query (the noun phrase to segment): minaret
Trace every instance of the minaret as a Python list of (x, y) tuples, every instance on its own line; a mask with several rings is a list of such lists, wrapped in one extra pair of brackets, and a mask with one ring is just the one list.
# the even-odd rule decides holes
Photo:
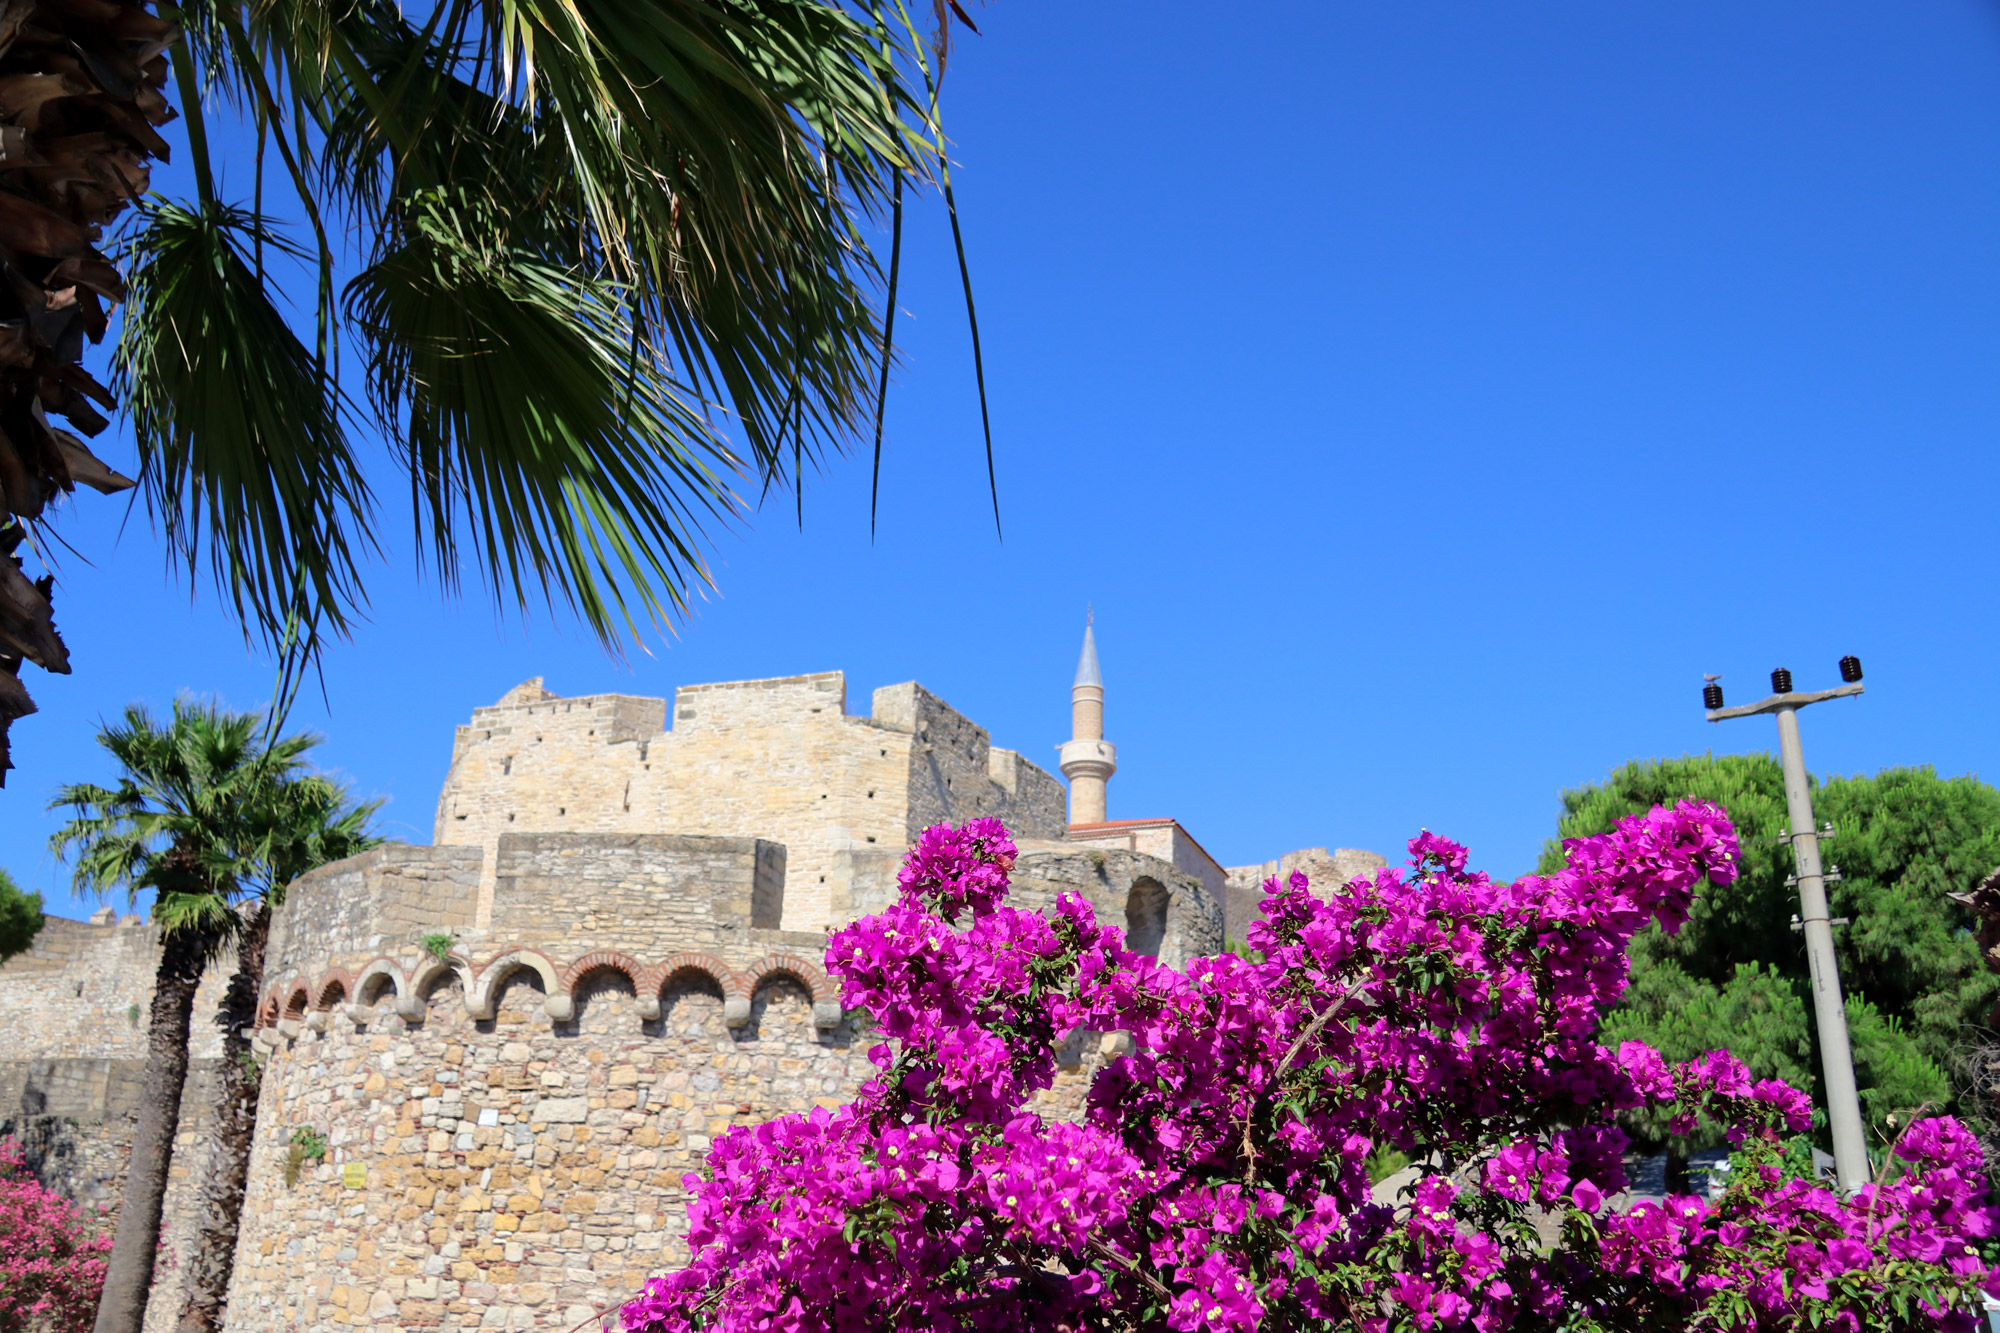
[(1060, 769), (1071, 785), (1069, 824), (1080, 825), (1106, 822), (1106, 783), (1116, 770), (1116, 747), (1104, 741), (1103, 714), (1104, 688), (1089, 616), (1072, 694), (1072, 739), (1060, 747)]

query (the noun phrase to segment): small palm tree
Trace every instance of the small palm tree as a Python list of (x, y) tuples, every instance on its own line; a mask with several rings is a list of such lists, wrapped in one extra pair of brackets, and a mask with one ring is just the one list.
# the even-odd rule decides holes
[[(97, 1322), (98, 1330), (137, 1330), (143, 1320), (186, 1073), (195, 993), (207, 964), (231, 942), (238, 944), (238, 972), (225, 1005), (225, 1131), (255, 1113), (254, 1085), (244, 1106), (245, 1030), (253, 1020), (270, 909), (285, 883), (317, 857), (346, 855), (368, 842), (361, 827), (373, 807), (351, 807), (338, 786), (302, 772), (303, 756), (320, 738), (303, 734), (266, 742), (261, 716), (180, 700), (164, 726), (141, 706), (127, 708), (120, 723), (102, 726), (97, 740), (123, 770), (115, 786), (80, 784), (59, 789), (50, 806), (74, 814), (49, 840), (54, 854), (75, 861), (73, 881), (78, 891), (151, 893), (160, 949), (148, 1034), (147, 1065), (118, 1227)], [(231, 1248), (238, 1202), (221, 1220), (205, 1217), (201, 1249), (208, 1250), (210, 1222), (229, 1228)]]

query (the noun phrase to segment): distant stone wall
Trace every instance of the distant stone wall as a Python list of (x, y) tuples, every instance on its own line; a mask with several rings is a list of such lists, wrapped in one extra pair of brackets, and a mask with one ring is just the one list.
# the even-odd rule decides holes
[[(134, 914), (115, 921), (107, 911), (91, 923), (47, 915), (30, 949), (0, 967), (0, 1061), (63, 1059), (143, 1059), (158, 955), (157, 929)], [(214, 1057), (220, 1053), (220, 1032), (201, 1018), (214, 1012), (235, 962), (232, 952), (210, 965), (197, 996), (192, 1051), (197, 1058)]]
[(1260, 918), (1265, 882), (1275, 877), (1283, 884), (1295, 870), (1306, 873), (1312, 892), (1322, 898), (1356, 878), (1366, 876), (1387, 865), (1387, 859), (1378, 853), (1350, 848), (1327, 849), (1322, 847), (1293, 851), (1276, 860), (1256, 865), (1228, 868), (1225, 910), (1229, 939), (1242, 941), (1250, 923)]
[(669, 732), (664, 701), (612, 695), (563, 700), (530, 681), (459, 729), (438, 809), (435, 843), (479, 847), (485, 853), (477, 925), (488, 925), (499, 872), (499, 843), (507, 834), (592, 833), (763, 836), (788, 849), (784, 930), (820, 932), (846, 923), (833, 915), (832, 902), (841, 895), (836, 862), (844, 851), (900, 850), (928, 823), (991, 814), (1005, 819), (1018, 836), (1060, 838), (1064, 828), (1064, 792), (1058, 780), (1012, 752), (992, 748), (987, 733), (914, 683), (878, 689), (870, 718), (847, 715), (845, 676), (833, 672), (768, 680), (685, 686), (676, 691)]
[[(143, 1094), (144, 1058), (0, 1060), (0, 1139), (12, 1139), (21, 1147), (30, 1168), (44, 1185), (76, 1203), (107, 1226), (115, 1224), (128, 1168), (136, 1114)], [(197, 1222), (196, 1191), (211, 1152), (218, 1060), (192, 1061), (182, 1096), (181, 1113), (163, 1209), (161, 1245), (145, 1322), (149, 1333), (165, 1333), (176, 1323), (184, 1291), (183, 1261), (191, 1251)]]

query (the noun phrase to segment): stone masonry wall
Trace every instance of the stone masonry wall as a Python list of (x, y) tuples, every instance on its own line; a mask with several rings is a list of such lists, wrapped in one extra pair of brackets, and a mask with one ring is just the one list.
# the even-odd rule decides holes
[[(143, 1092), (145, 1059), (57, 1059), (0, 1060), (0, 1139), (14, 1139), (39, 1181), (96, 1215), (104, 1226), (115, 1224), (129, 1162), (135, 1117)], [(182, 1262), (192, 1247), (197, 1216), (195, 1190), (209, 1153), (214, 1118), (216, 1059), (192, 1060), (186, 1082), (163, 1210), (161, 1246), (145, 1325), (151, 1333), (166, 1333), (176, 1322), (184, 1290)]]
[[(787, 976), (759, 985), (741, 1026), (728, 1025), (722, 988), (701, 972), (680, 972), (659, 993), (659, 1017), (644, 1020), (632, 985), (620, 972), (597, 970), (575, 987), (573, 1019), (551, 1024), (540, 978), (518, 971), (501, 987), (491, 1022), (468, 1016), (461, 976), (452, 975), (428, 992), (421, 1021), (410, 1025), (383, 1005), (366, 1024), (338, 1019), (322, 1033), (307, 1029), (270, 1056), (227, 1328), (233, 1333), (319, 1333), (324, 1330), (570, 1329), (633, 1293), (646, 1279), (686, 1259), (684, 1174), (698, 1166), (713, 1136), (730, 1127), (849, 1099), (869, 1070), (864, 1046), (846, 1022), (819, 1028), (808, 991)], [(307, 1124), (328, 1138), (331, 1152), (286, 1183), (288, 1140)]]
[(1346, 848), (1308, 848), (1288, 853), (1276, 860), (1262, 864), (1229, 868), (1225, 904), (1229, 939), (1243, 940), (1249, 924), (1260, 917), (1265, 882), (1275, 877), (1283, 881), (1295, 870), (1305, 872), (1313, 892), (1323, 897), (1353, 880), (1388, 865), (1387, 858), (1375, 852)]
[(487, 925), (498, 874), (498, 840), (508, 833), (752, 834), (785, 844), (788, 858), (784, 930), (820, 932), (843, 923), (831, 915), (839, 853), (876, 847), (900, 852), (919, 828), (938, 819), (997, 813), (1021, 836), (1060, 838), (1064, 825), (1063, 789), (1057, 780), (1012, 752), (993, 749), (986, 733), (914, 683), (877, 690), (870, 718), (847, 715), (845, 676), (833, 672), (771, 680), (685, 686), (676, 691), (669, 731), (664, 701), (612, 695), (563, 700), (530, 681), (459, 728), (438, 809), (436, 844), (481, 847), (485, 857), (477, 924)]
[[(46, 915), (31, 948), (0, 967), (0, 1061), (76, 1058), (99, 1060), (145, 1058), (147, 1023), (158, 960), (157, 929), (135, 914), (114, 921), (107, 911), (90, 923)], [(234, 954), (226, 954), (211, 964), (197, 996), (192, 1052), (197, 1059), (219, 1055), (220, 1032), (199, 1017), (213, 1013), (234, 965)]]

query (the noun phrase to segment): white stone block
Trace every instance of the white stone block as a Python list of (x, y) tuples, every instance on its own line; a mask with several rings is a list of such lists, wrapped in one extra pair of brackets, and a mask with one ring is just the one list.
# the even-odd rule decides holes
[(566, 1098), (545, 1098), (536, 1105), (531, 1117), (534, 1122), (582, 1124), (586, 1121), (588, 1112), (587, 1098), (581, 1097)]

